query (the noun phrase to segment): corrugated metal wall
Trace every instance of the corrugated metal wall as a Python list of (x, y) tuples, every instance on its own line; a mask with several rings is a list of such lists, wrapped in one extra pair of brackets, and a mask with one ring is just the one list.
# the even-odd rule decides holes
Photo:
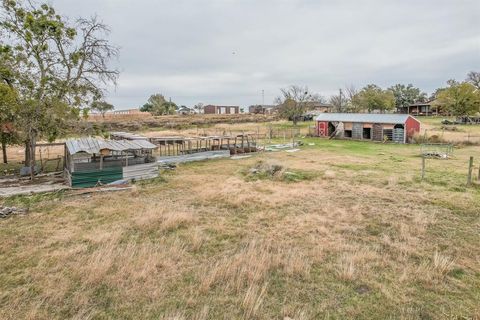
[(134, 165), (136, 166), (123, 167), (123, 179), (128, 180), (136, 180), (149, 179), (158, 177), (159, 173), (159, 167), (158, 163), (146, 163), (148, 164)]

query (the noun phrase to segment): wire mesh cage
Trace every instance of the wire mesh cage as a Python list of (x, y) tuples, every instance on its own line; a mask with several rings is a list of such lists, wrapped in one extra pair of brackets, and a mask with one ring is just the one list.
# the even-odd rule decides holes
[(431, 144), (422, 144), (421, 147), (421, 154), (423, 157), (432, 158), (446, 159), (450, 158), (453, 153), (453, 145), (449, 144), (435, 144), (429, 143)]

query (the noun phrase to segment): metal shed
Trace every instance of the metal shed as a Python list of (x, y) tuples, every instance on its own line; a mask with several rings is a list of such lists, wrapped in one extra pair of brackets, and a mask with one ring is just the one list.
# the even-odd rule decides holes
[(154, 177), (158, 175), (158, 166), (152, 152), (157, 148), (155, 145), (145, 140), (107, 140), (88, 137), (90, 138), (72, 139), (66, 141), (66, 166), (65, 171), (67, 179), (72, 187), (90, 187), (99, 184), (104, 184), (123, 179), (127, 180), (149, 178)]
[(415, 118), (410, 115), (400, 114), (378, 114), (356, 113), (322, 113), (316, 117), (316, 129), (317, 135), (321, 137), (340, 138), (344, 138), (360, 140), (385, 141), (392, 141), (398, 143), (406, 143), (410, 141), (415, 133), (420, 132), (420, 122)]

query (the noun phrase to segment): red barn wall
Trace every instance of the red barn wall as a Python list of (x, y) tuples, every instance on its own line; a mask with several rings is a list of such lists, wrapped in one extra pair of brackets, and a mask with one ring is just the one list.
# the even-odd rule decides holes
[(406, 121), (406, 129), (407, 141), (413, 137), (414, 135), (415, 134), (420, 132), (420, 122), (412, 117), (408, 117), (408, 118)]

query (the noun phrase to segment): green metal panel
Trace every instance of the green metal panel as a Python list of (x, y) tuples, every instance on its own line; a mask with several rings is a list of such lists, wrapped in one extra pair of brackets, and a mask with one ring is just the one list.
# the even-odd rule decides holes
[(100, 183), (103, 184), (107, 184), (119, 180), (123, 179), (122, 167), (114, 167), (112, 168), (105, 168), (102, 170), (96, 170), (77, 172), (72, 172), (72, 188), (82, 188), (93, 187)]

